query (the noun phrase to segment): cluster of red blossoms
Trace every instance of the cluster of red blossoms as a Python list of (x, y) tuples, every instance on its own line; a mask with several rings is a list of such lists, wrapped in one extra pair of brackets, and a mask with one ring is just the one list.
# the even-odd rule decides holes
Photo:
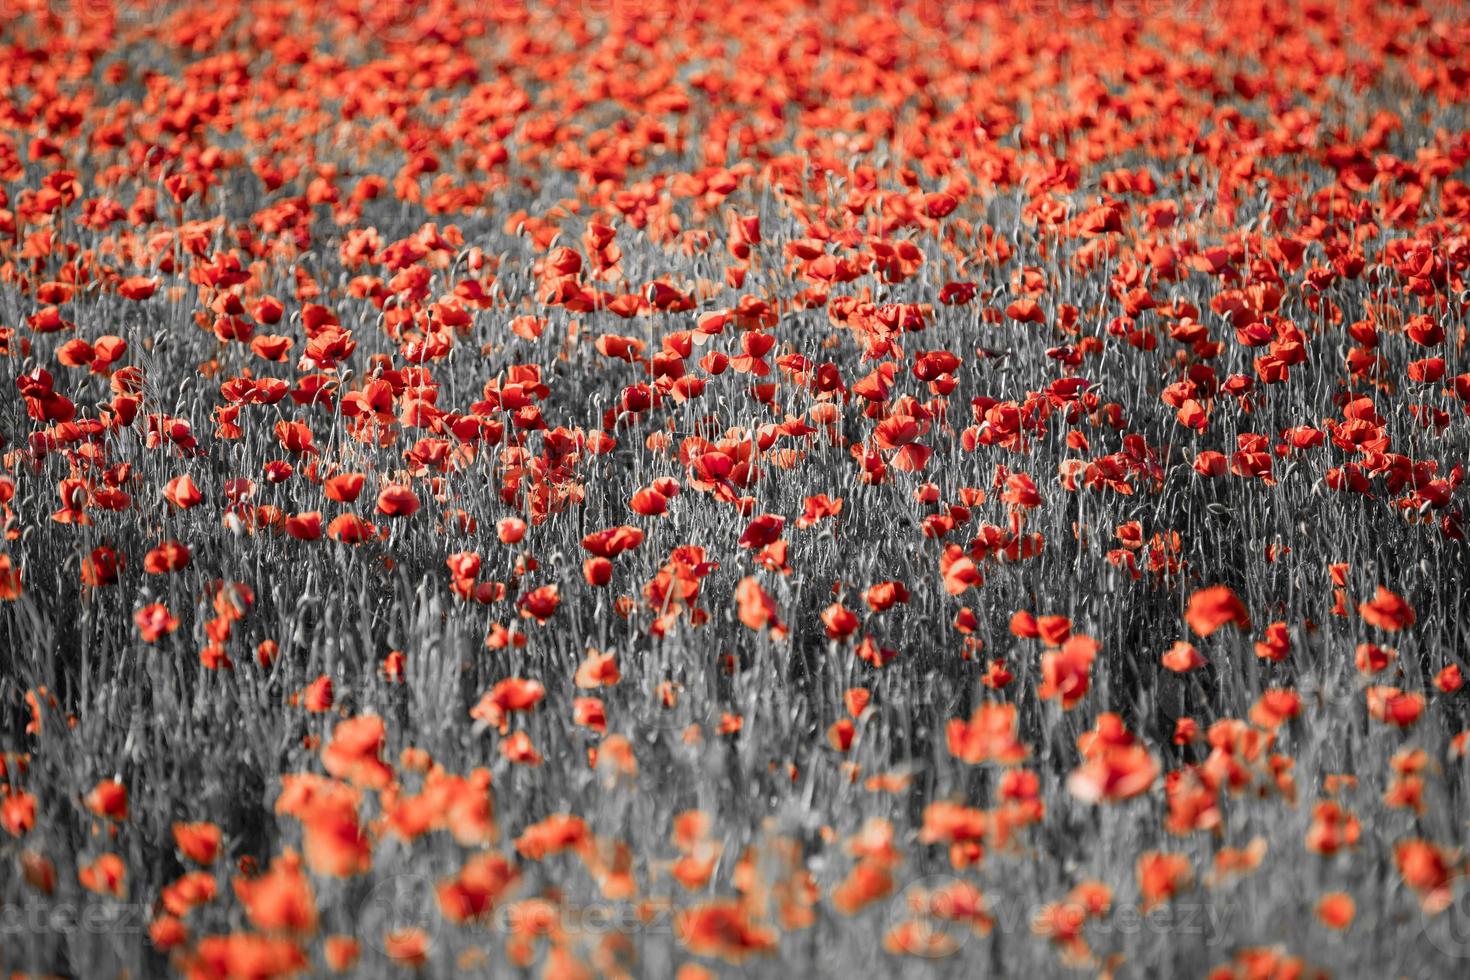
[(1464, 794), (1470, 791), (1465, 464), (1470, 451), (1470, 19), (1454, 0), (1056, 0), (971, 2), (523, 0), (19, 0), (0, 8), (0, 969), (19, 973), (263, 978), (335, 971), (637, 976), (953, 970), (1267, 977), (1450, 974), (1470, 955)]

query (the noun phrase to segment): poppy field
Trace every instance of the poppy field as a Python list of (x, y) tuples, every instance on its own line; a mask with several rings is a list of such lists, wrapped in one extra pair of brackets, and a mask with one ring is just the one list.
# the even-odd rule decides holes
[(1470, 435), (1470, 9), (1452, 0), (974, 0), (779, 0), (715, 5), (681, 0), (4, 0), (0, 29), (0, 971), (18, 976), (931, 977), (1442, 977), (1470, 972), (1470, 596), (1464, 516)]

